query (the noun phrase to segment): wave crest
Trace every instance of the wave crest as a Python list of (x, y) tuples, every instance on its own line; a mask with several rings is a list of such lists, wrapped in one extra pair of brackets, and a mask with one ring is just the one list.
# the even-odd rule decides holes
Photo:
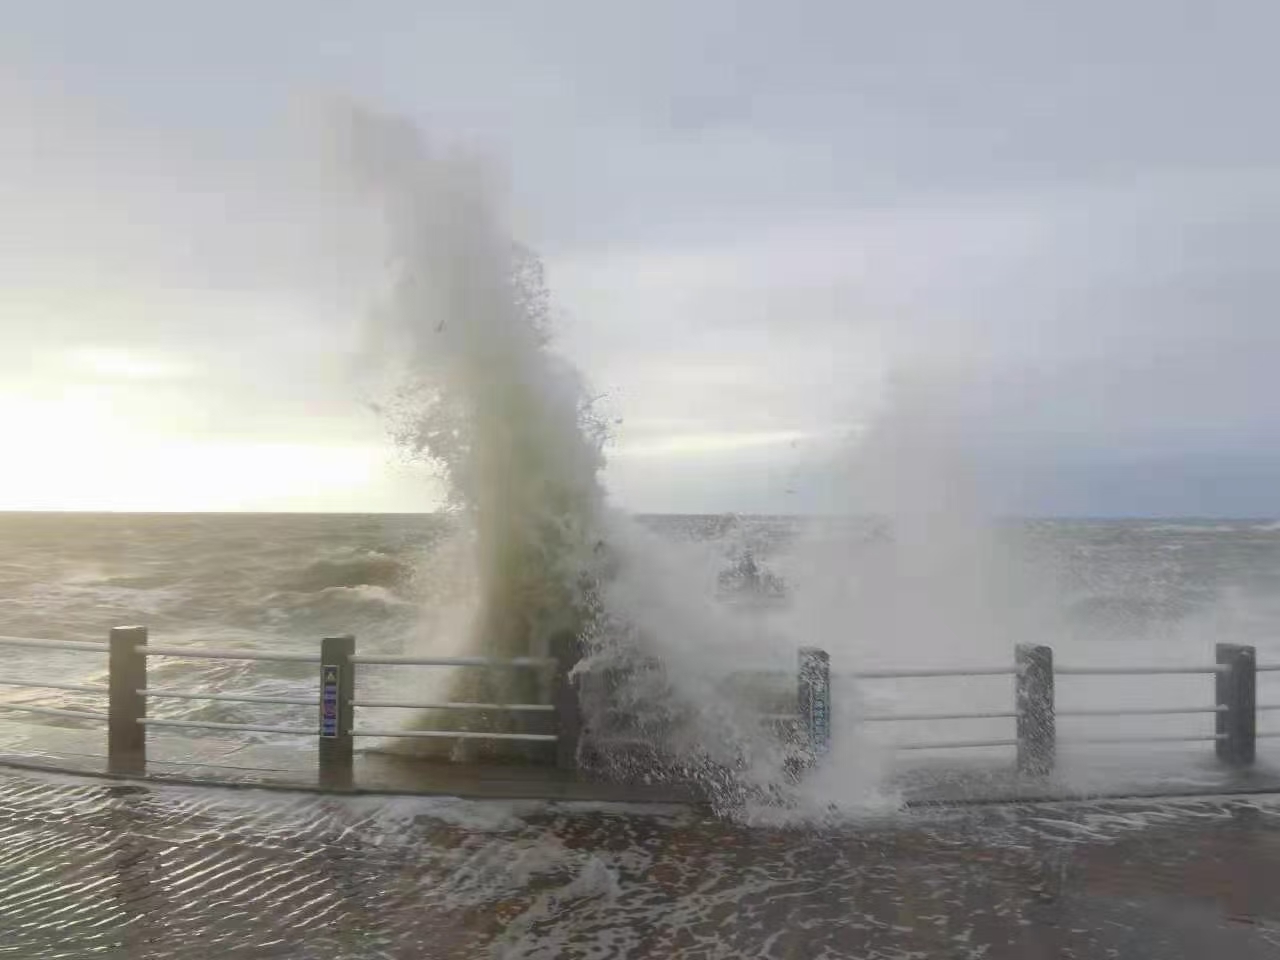
[(327, 558), (313, 562), (285, 584), (285, 589), (296, 592), (313, 593), (337, 588), (378, 587), (390, 590), (404, 586), (412, 575), (411, 567), (391, 556), (374, 551), (344, 558)]

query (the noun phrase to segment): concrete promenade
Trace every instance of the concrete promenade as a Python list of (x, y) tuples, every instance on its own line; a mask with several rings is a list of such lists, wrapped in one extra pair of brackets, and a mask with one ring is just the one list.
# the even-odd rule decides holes
[(927, 809), (854, 821), (756, 825), (719, 821), (691, 807), (431, 798), (347, 797), (122, 783), (0, 771), (0, 955), (27, 958), (436, 958), (888, 958), (1197, 960), (1220, 957), (1241, 960), (1280, 956), (1280, 799), (1266, 796), (998, 805)]

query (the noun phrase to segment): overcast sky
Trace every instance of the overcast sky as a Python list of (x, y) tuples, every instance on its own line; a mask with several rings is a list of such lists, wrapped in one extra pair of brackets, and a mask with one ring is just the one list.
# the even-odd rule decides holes
[[(849, 445), (895, 434), (883, 472), (965, 469), (990, 509), (1009, 514), (1280, 515), (1280, 129), (1274, 121), (1280, 7), (1268, 2), (738, 3), (271, 2), (0, 2), (0, 244), (0, 508), (429, 510), (439, 491), (397, 462), (357, 386), (362, 304), (360, 237), (334, 230), (307, 124), (317, 104), (344, 97), (411, 117), (431, 137), (481, 148), (504, 177), (520, 235), (545, 256), (558, 308), (557, 340), (618, 420), (606, 481), (621, 506), (652, 511), (808, 511), (838, 503)], [(911, 437), (946, 450), (911, 454)]]

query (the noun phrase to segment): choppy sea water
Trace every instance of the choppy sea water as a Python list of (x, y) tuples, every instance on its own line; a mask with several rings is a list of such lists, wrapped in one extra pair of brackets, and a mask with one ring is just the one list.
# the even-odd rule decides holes
[[(910, 555), (866, 549), (816, 563), (856, 566), (836, 587), (847, 612), (790, 623), (782, 643), (809, 643), (829, 649), (838, 674), (869, 666), (1009, 662), (1014, 641), (1052, 642), (1060, 663), (1211, 662), (1216, 641), (1255, 643), (1261, 660), (1280, 658), (1280, 524), (1268, 521), (1038, 521), (1004, 524), (990, 537), (1002, 552), (1002, 579), (971, 577), (989, 559), (990, 543), (980, 557), (969, 543), (939, 538), (935, 565), (929, 542)], [(449, 522), (437, 516), (0, 514), (0, 635), (101, 640), (112, 625), (141, 622), (151, 629), (152, 642), (314, 651), (323, 635), (354, 632), (362, 651), (432, 650), (437, 635), (460, 632), (444, 613), (461, 590), (457, 562), (445, 552)], [(727, 569), (747, 550), (801, 595), (816, 562), (802, 553), (815, 522), (773, 517), (649, 517), (644, 522), (672, 541), (697, 544)], [(155, 660), (150, 685), (235, 690), (257, 695), (313, 696), (315, 679), (307, 665)], [(982, 703), (999, 706), (1008, 699), (1008, 678), (864, 684), (857, 692), (837, 690), (836, 711), (905, 711)], [(1117, 702), (1208, 705), (1205, 678), (1172, 676), (1155, 683), (1118, 678), (1059, 683), (1058, 704), (1088, 706)], [(154, 715), (183, 719), (287, 724), (314, 721), (306, 707), (156, 700)], [(12, 674), (102, 681), (106, 664), (99, 654), (12, 649), (5, 653)], [(77, 694), (4, 688), (0, 698), (44, 705), (101, 708), (95, 699)], [(1211, 717), (1129, 721), (1133, 728), (1198, 732)], [(972, 738), (1009, 736), (1006, 721), (972, 722), (961, 735)], [(928, 739), (948, 730), (920, 724), (897, 726), (889, 738)], [(1259, 698), (1280, 697), (1265, 674)], [(372, 670), (362, 681), (374, 690), (385, 675)], [(761, 611), (760, 620), (789, 616), (784, 609)], [(882, 539), (873, 532), (862, 538), (873, 547)]]

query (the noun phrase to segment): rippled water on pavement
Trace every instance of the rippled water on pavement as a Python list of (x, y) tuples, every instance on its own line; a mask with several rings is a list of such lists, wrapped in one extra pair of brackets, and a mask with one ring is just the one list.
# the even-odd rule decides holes
[(1280, 957), (1280, 802), (1268, 799), (1032, 805), (904, 814), (895, 818), (819, 827), (761, 827), (715, 821), (697, 811), (395, 798), (344, 799), (260, 792), (136, 786), (0, 773), (0, 955), (19, 957), (202, 957), (397, 958), (450, 957), (819, 958)]

